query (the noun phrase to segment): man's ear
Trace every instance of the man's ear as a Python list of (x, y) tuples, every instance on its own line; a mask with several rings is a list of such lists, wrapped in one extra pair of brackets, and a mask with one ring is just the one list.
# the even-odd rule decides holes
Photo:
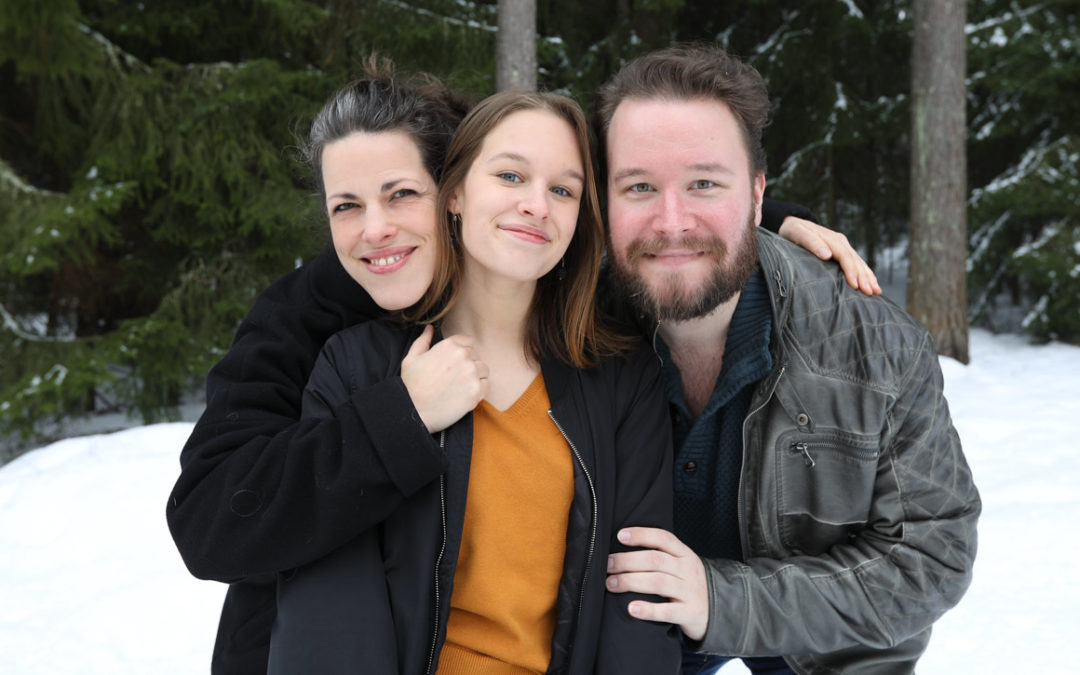
[(755, 215), (755, 225), (760, 225), (762, 217), (762, 206), (765, 187), (766, 183), (764, 172), (758, 172), (755, 176), (752, 182), (752, 187)]

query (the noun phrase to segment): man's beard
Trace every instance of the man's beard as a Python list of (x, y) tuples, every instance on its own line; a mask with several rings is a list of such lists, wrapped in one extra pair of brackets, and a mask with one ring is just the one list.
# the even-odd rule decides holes
[[(629, 244), (624, 257), (611, 255), (615, 282), (619, 291), (640, 311), (656, 320), (669, 321), (684, 321), (704, 316), (721, 304), (729, 300), (746, 286), (758, 263), (754, 217), (752, 213), (737, 245), (729, 250), (720, 238), (713, 236), (685, 237), (677, 240), (662, 238), (636, 239)], [(680, 272), (668, 273), (652, 286), (646, 281), (636, 267), (637, 261), (647, 255), (653, 255), (671, 248), (701, 251), (716, 261), (710, 277), (695, 288), (684, 290)], [(608, 242), (609, 251), (614, 250)]]

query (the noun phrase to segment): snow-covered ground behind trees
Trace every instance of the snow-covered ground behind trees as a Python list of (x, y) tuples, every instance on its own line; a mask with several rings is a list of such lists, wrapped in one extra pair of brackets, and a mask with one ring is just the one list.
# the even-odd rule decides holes
[[(0, 674), (206, 673), (224, 586), (189, 577), (165, 528), (164, 503), (178, 472), (177, 455), (191, 428), (190, 422), (139, 427), (112, 434), (72, 438), (35, 450), (0, 468)], [(941, 359), (951, 410), (984, 500), (974, 584), (960, 605), (937, 623), (929, 651), (920, 663), (919, 673), (1072, 673), (1070, 651), (1080, 633), (1080, 583), (1074, 556), (1080, 549), (1075, 532), (1080, 520), (1080, 445), (1069, 440), (1080, 418), (1080, 348), (1058, 344), (1032, 346), (1021, 337), (972, 331), (970, 366)], [(746, 672), (734, 665), (724, 668), (724, 675)]]

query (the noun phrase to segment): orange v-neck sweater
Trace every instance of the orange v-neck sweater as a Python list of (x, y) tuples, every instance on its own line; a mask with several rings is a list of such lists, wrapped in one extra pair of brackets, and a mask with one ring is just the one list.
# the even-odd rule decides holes
[(521, 397), (502, 413), (483, 400), (473, 413), (474, 431), (464, 526), (452, 593), (446, 640), (438, 665), (439, 675), (544, 673), (549, 665), (555, 620), (555, 601), (564, 563), (569, 510), (573, 496), (573, 468), (570, 448), (548, 414), (550, 404), (542, 376), (538, 375)]

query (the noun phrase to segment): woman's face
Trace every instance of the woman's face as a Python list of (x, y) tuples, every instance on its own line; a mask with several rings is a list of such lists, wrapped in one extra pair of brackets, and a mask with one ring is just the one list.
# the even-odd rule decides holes
[(571, 126), (564, 120), (546, 111), (526, 110), (510, 114), (488, 133), (462, 184), (449, 199), (450, 210), (462, 217), (462, 238), (467, 273), (479, 272), (521, 281), (535, 281), (554, 268), (566, 251), (575, 230), (585, 178), (580, 149)]
[(378, 305), (387, 310), (400, 310), (415, 304), (431, 284), (436, 260), (436, 183), (423, 164), (419, 150), (409, 135), (400, 131), (375, 133), (356, 132), (325, 146), (322, 155), (322, 173), (333, 243), (339, 259), (349, 275), (367, 291)]

